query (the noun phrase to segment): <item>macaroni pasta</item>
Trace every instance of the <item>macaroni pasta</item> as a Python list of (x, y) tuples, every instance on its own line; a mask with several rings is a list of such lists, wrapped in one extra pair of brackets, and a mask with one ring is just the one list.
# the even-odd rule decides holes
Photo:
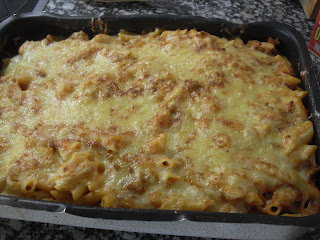
[(64, 40), (59, 40), (49, 35), (41, 41), (27, 41), (19, 48), (19, 55), (3, 61), (0, 82), (0, 193), (30, 198), (106, 207), (193, 210), (222, 212), (311, 215), (319, 210), (319, 191), (310, 180), (317, 170), (315, 159), (316, 146), (309, 144), (313, 136), (313, 128), (301, 99), (308, 94), (297, 86), (300, 82), (287, 59), (277, 54), (275, 46), (279, 42), (271, 39), (267, 42), (249, 41), (246, 45), (239, 39), (228, 40), (195, 30), (157, 31), (138, 36), (123, 31), (116, 36), (100, 34), (91, 39), (83, 32), (76, 33)]

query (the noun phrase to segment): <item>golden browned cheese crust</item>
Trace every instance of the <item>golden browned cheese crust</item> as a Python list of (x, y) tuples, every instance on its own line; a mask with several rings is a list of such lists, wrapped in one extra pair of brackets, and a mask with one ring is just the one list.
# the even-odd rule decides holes
[(308, 144), (313, 136), (313, 128), (301, 100), (307, 93), (297, 86), (300, 82), (287, 59), (277, 54), (274, 39), (267, 42), (249, 41), (246, 45), (239, 39), (229, 40), (194, 30), (156, 31), (143, 35), (133, 35), (123, 32), (115, 36), (100, 34), (89, 40), (87, 35), (82, 32), (75, 33), (66, 40), (55, 41), (52, 35), (41, 41), (27, 41), (19, 48), (19, 55), (4, 61), (0, 82), (0, 192), (6, 195), (117, 208), (172, 209), (222, 212), (311, 215), (319, 210), (319, 190), (309, 181), (316, 170), (315, 157), (316, 146)]

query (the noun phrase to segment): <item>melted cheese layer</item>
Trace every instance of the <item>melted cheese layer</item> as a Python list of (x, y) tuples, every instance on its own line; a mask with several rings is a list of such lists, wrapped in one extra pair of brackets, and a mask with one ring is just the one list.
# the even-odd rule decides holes
[(319, 210), (319, 190), (310, 182), (310, 178), (316, 170), (315, 155), (316, 146), (308, 145), (313, 136), (313, 128), (301, 100), (307, 94), (296, 86), (301, 82), (294, 75), (291, 65), (285, 58), (275, 54), (274, 41), (264, 42), (250, 41), (246, 45), (239, 39), (229, 40), (194, 30), (157, 31), (144, 35), (132, 35), (120, 32), (118, 36), (98, 35), (90, 40), (83, 32), (75, 33), (66, 40), (56, 41), (50, 36), (39, 42), (28, 41), (20, 47), (18, 56), (8, 60), (1, 74), (0, 91), (0, 193), (33, 198), (109, 207), (175, 209), (247, 213), (258, 212), (276, 215), (285, 213), (307, 215), (313, 214)]

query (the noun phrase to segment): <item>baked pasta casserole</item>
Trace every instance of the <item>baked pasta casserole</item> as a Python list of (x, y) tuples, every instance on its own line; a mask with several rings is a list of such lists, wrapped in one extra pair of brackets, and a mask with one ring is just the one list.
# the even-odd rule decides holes
[(239, 38), (229, 40), (195, 30), (157, 31), (136, 35), (122, 31), (116, 36), (98, 34), (91, 39), (83, 32), (78, 32), (63, 40), (48, 36), (40, 41), (27, 41), (20, 47), (18, 56), (3, 60), (0, 83), (0, 194), (37, 199), (115, 208), (170, 209), (220, 212), (302, 216), (316, 213), (319, 209), (320, 193), (312, 179), (317, 170), (315, 159), (316, 146), (309, 144), (313, 136), (313, 125), (302, 102), (307, 93), (297, 86), (301, 81), (296, 77), (289, 61), (277, 53), (275, 46), (279, 42), (270, 38), (268, 42), (250, 41), (246, 44)]

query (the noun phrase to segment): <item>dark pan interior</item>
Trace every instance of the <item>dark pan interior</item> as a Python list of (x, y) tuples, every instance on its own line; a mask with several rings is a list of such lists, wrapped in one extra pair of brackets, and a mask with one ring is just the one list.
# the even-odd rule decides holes
[[(139, 15), (125, 16), (103, 15), (92, 17), (64, 17), (53, 15), (28, 13), (11, 17), (0, 24), (0, 58), (12, 57), (17, 54), (18, 47), (26, 40), (41, 40), (48, 34), (66, 37), (76, 31), (84, 30), (90, 36), (100, 33), (116, 34), (122, 29), (137, 33), (153, 31), (156, 27), (166, 29), (190, 29), (195, 28), (221, 37), (232, 38), (239, 36), (245, 41), (252, 40), (267, 41), (269, 37), (280, 39), (279, 52), (290, 60), (298, 77), (302, 80), (301, 87), (309, 92), (308, 98), (304, 101), (314, 125), (315, 131), (314, 144), (319, 146), (320, 126), (320, 116), (319, 112), (320, 98), (320, 89), (305, 42), (303, 38), (296, 30), (289, 26), (278, 22), (264, 22), (241, 25), (235, 24), (219, 19), (207, 19), (199, 17), (162, 15), (158, 16), (143, 16)], [(14, 197), (0, 196), (0, 204), (21, 208), (35, 209), (53, 212), (65, 212), (79, 216), (94, 218), (125, 220), (164, 221), (178, 221), (182, 219), (200, 222), (256, 223), (313, 227), (320, 226), (320, 213), (311, 216), (295, 218), (291, 217), (242, 214), (214, 213), (189, 211), (152, 210), (126, 209), (115, 209), (85, 206), (24, 199)], [(306, 75), (300, 76), (301, 71), (306, 71)], [(315, 180), (320, 183), (320, 174)], [(320, 159), (318, 150), (316, 159)]]

